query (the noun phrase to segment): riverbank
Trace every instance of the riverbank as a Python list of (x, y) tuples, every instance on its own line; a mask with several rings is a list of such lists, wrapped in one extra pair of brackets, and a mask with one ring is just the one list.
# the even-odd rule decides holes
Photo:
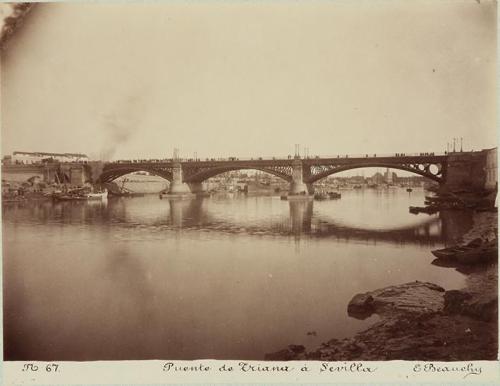
[[(484, 264), (468, 266), (448, 264), (449, 269), (456, 269), (467, 276), (465, 288), (458, 290), (447, 290), (432, 283), (414, 282), (387, 287), (354, 296), (347, 307), (348, 316), (363, 320), (376, 313), (382, 320), (351, 338), (329, 340), (313, 351), (306, 351), (302, 345), (291, 345), (286, 349), (266, 355), (266, 360), (317, 360), (328, 361), (351, 360), (440, 360), (444, 361), (463, 360), (496, 360), (498, 349), (498, 278), (497, 261)], [(497, 240), (498, 231), (497, 212), (475, 212), (472, 229), (462, 237), (462, 243), (466, 243), (478, 238), (488, 241)]]

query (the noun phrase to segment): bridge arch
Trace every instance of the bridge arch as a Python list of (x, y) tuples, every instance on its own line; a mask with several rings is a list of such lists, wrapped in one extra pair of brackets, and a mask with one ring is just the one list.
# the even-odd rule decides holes
[(227, 172), (239, 170), (255, 170), (264, 172), (273, 175), (282, 179), (287, 182), (292, 182), (291, 168), (287, 167), (267, 167), (249, 166), (245, 165), (243, 166), (212, 167), (203, 170), (197, 171), (190, 173), (189, 170), (184, 171), (184, 182), (189, 183), (200, 183), (208, 179)]
[[(444, 183), (444, 171), (441, 164), (411, 165), (405, 165), (388, 163), (384, 163), (373, 163), (353, 164), (335, 167), (312, 175), (306, 179), (306, 183), (313, 183), (331, 175), (345, 171), (362, 168), (369, 168), (376, 167), (394, 169), (406, 171), (415, 174), (419, 175), (439, 183)], [(437, 166), (438, 170), (436, 174), (434, 174), (429, 170), (432, 165)]]
[(153, 175), (158, 176), (167, 180), (170, 182), (174, 179), (171, 171), (165, 170), (160, 170), (152, 168), (148, 168), (143, 166), (139, 166), (135, 167), (131, 165), (128, 165), (123, 167), (114, 167), (107, 170), (104, 168), (102, 172), (98, 178), (98, 182), (104, 183), (111, 182), (120, 177), (128, 174), (141, 171), (143, 172), (147, 172)]

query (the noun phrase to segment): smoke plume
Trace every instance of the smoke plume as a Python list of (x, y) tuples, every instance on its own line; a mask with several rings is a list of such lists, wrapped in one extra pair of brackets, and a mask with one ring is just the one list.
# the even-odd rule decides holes
[(110, 111), (102, 115), (101, 126), (104, 136), (104, 144), (100, 152), (100, 159), (104, 161), (113, 160), (115, 154), (119, 147), (124, 145), (129, 142), (134, 133), (141, 131), (139, 125), (143, 118), (144, 114), (144, 106), (138, 96), (131, 96), (117, 105)]

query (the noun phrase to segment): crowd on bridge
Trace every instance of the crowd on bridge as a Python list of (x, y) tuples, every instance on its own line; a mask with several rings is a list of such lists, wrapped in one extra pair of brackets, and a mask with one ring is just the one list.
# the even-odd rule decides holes
[[(433, 156), (436, 154), (433, 152), (423, 152), (425, 153), (420, 153), (417, 155), (422, 156)], [(396, 153), (395, 156), (398, 157), (402, 157), (407, 156), (406, 153)]]
[[(110, 163), (118, 164), (141, 163), (161, 163), (184, 162), (202, 162), (233, 161), (238, 161), (242, 160), (246, 161), (265, 160), (280, 160), (280, 157), (267, 157), (245, 158), (241, 159), (236, 157), (220, 157), (216, 158), (207, 158), (203, 159), (199, 158), (175, 158), (153, 159), (144, 159), (122, 160), (110, 161)], [(422, 153), (416, 153), (412, 154), (400, 153), (379, 155), (378, 157), (403, 157), (426, 156), (434, 156), (435, 152), (426, 152)], [(306, 156), (302, 159), (338, 158), (359, 158), (363, 155), (349, 155), (326, 156), (320, 157), (319, 155), (313, 156)], [(372, 157), (377, 159), (377, 154), (364, 154), (365, 158)], [(287, 159), (299, 158), (301, 157), (289, 155), (288, 154)]]
[(124, 160), (120, 160), (112, 161), (109, 163), (119, 163), (117, 164), (124, 163), (161, 163), (184, 162), (191, 162), (214, 161), (234, 161), (239, 159), (235, 157), (230, 157), (228, 158), (207, 158), (203, 160), (199, 158), (180, 158), (150, 159), (142, 159)]
[[(153, 159), (143, 159), (121, 160), (109, 161), (109, 163), (116, 164), (145, 163), (161, 163), (184, 162), (202, 162), (233, 161), (238, 161), (242, 160), (246, 161), (279, 160), (284, 158), (276, 157), (267, 157), (245, 158), (241, 159), (236, 157), (220, 157), (216, 158), (207, 158), (203, 159), (199, 158), (175, 158)], [(70, 161), (57, 161), (51, 158), (36, 162), (25, 162), (21, 160), (14, 160), (14, 161), (3, 159), (2, 164), (14, 164), (18, 165), (31, 164), (63, 163), (74, 163), (87, 164), (88, 160)], [(319, 155), (313, 156), (306, 156), (302, 159), (338, 158), (359, 158), (363, 155), (349, 155), (326, 156), (320, 157)], [(417, 154), (396, 153), (393, 155), (383, 155), (378, 157), (389, 157), (393, 156), (398, 157), (417, 156)], [(419, 153), (418, 156), (434, 156), (435, 152), (425, 152), (423, 153)], [(378, 154), (365, 154), (364, 158), (372, 157), (376, 158)], [(287, 159), (299, 158), (301, 157), (289, 155), (288, 154)]]

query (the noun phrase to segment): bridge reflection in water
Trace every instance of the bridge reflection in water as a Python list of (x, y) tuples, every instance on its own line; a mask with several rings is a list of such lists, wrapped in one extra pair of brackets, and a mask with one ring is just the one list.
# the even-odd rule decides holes
[(242, 232), (261, 235), (292, 235), (297, 241), (304, 237), (334, 238), (340, 240), (358, 240), (368, 242), (390, 242), (400, 244), (412, 243), (433, 245), (439, 243), (452, 244), (472, 226), (472, 216), (471, 212), (453, 211), (443, 211), (436, 215), (429, 216), (424, 214), (416, 223), (384, 229), (376, 228), (371, 229), (342, 223), (334, 218), (325, 218), (321, 216), (314, 216), (314, 201), (288, 201), (289, 216), (278, 217), (266, 223), (266, 227), (261, 224), (238, 223), (237, 218), (230, 222), (225, 219), (224, 223), (203, 206), (203, 199), (187, 200), (175, 200), (169, 200), (169, 218), (172, 225), (178, 228), (192, 229), (199, 227), (209, 227), (216, 230), (234, 233)]
[[(433, 282), (448, 289), (463, 288), (464, 278), (458, 271), (431, 265), (433, 245), (451, 242), (466, 231), (471, 222), (470, 213), (444, 212), (433, 216), (408, 214), (408, 206), (424, 200), (423, 190), (408, 195), (403, 189), (393, 192), (347, 192), (337, 201), (282, 202), (278, 197), (218, 196), (189, 200), (159, 200), (157, 196), (111, 199), (106, 202), (45, 202), (3, 205), (4, 291), (4, 351), (6, 360), (106, 360), (170, 358), (181, 359), (262, 359), (265, 353), (276, 351), (291, 343), (303, 344), (312, 349), (328, 339), (350, 336), (368, 327), (374, 320), (354, 320), (347, 315), (346, 306), (353, 295), (394, 284), (417, 280)], [(317, 331), (317, 336), (306, 335), (308, 331)], [(60, 325), (70, 326), (61, 334)]]
[[(472, 214), (465, 211), (443, 211), (435, 215), (408, 216), (411, 220), (402, 225), (378, 226), (360, 225), (344, 219), (336, 218), (335, 214), (323, 214), (320, 207), (316, 212), (314, 200), (277, 202), (275, 206), (264, 205), (259, 209), (259, 200), (263, 199), (277, 201), (276, 197), (248, 198), (230, 194), (207, 198), (185, 199), (165, 199), (161, 201), (155, 197), (110, 199), (104, 202), (38, 202), (19, 204), (4, 205), (3, 210), (4, 221), (35, 221), (43, 223), (82, 224), (104, 224), (118, 226), (148, 228), (156, 232), (162, 230), (192, 230), (215, 231), (236, 234), (240, 233), (273, 236), (292, 236), (298, 242), (304, 237), (329, 238), (346, 241), (355, 240), (372, 243), (381, 242), (430, 245), (455, 243), (472, 225)], [(250, 213), (242, 212), (242, 200), (251, 200), (255, 201)]]
[(289, 227), (291, 232), (298, 239), (304, 234), (320, 237), (333, 237), (347, 240), (351, 239), (377, 242), (378, 241), (389, 241), (402, 244), (407, 243), (434, 244), (438, 242), (453, 243), (472, 225), (472, 218), (471, 213), (467, 213), (455, 211), (443, 211), (438, 215), (423, 217), (418, 223), (386, 229), (372, 229), (345, 225), (333, 219), (326, 220), (319, 218), (313, 218), (313, 201), (296, 201), (290, 203), (290, 228), (286, 223), (281, 225), (285, 231)]

